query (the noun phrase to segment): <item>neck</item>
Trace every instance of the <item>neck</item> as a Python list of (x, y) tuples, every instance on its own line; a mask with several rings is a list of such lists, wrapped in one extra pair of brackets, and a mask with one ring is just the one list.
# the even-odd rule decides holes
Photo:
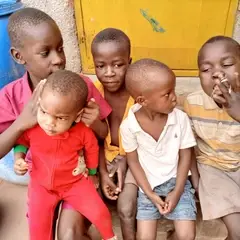
[(125, 86), (126, 85), (122, 85), (120, 89), (119, 89), (115, 92), (110, 92), (104, 89), (105, 93), (106, 94), (110, 95), (114, 95), (116, 98), (116, 96), (120, 96), (129, 95), (129, 94), (126, 89)]
[(29, 85), (32, 91), (34, 91), (34, 90), (38, 84), (42, 79), (39, 79), (32, 75), (28, 73), (28, 79)]
[(152, 121), (153, 121), (157, 119), (163, 119), (167, 117), (167, 114), (156, 112), (146, 108), (142, 107), (141, 110), (142, 108), (143, 112), (145, 115), (146, 116)]

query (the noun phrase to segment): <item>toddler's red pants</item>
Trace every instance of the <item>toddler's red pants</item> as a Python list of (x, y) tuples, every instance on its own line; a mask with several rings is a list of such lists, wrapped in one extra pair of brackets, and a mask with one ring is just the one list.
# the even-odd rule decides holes
[(114, 237), (114, 234), (112, 228), (112, 222), (110, 213), (106, 206), (98, 194), (96, 190), (92, 181), (88, 178), (83, 177), (83, 178), (76, 182), (70, 185), (73, 186), (66, 188), (66, 187), (50, 191), (32, 179), (29, 185), (29, 218), (30, 240), (53, 240), (53, 227), (54, 215), (55, 209), (58, 203), (62, 200), (66, 201), (73, 206), (73, 208), (77, 210), (94, 224), (100, 233), (103, 239), (108, 239)]

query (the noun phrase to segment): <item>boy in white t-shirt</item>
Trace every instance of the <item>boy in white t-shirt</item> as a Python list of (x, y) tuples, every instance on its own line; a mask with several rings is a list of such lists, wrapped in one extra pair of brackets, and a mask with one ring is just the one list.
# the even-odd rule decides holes
[(165, 65), (157, 61), (150, 59), (142, 59), (131, 65), (127, 71), (125, 81), (126, 87), (132, 97), (135, 99), (136, 103), (130, 110), (128, 116), (123, 122), (120, 128), (124, 150), (127, 154), (127, 160), (130, 168), (140, 188), (138, 193), (137, 216), (137, 239), (150, 240), (156, 239), (157, 229), (157, 220), (163, 216), (166, 218), (174, 221), (175, 231), (173, 238), (179, 240), (191, 240), (195, 239), (195, 231), (196, 209), (193, 191), (191, 184), (188, 179), (188, 175), (191, 163), (191, 147), (195, 146), (196, 144), (187, 115), (183, 112), (175, 108), (177, 99), (175, 93), (175, 74)]

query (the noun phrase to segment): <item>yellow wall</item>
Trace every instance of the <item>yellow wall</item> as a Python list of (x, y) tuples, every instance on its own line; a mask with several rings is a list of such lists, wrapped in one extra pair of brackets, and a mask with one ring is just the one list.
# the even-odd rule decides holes
[(147, 57), (157, 59), (169, 65), (175, 72), (179, 76), (197, 76), (197, 67), (196, 63), (197, 53), (201, 45), (210, 37), (216, 35), (225, 35), (232, 36), (232, 32), (238, 0), (75, 0), (75, 11), (82, 62), (82, 68), (84, 73), (94, 73), (94, 69), (90, 49), (91, 42), (94, 36), (100, 31), (105, 28), (110, 27), (120, 28), (130, 37), (132, 44), (132, 53), (133, 61), (138, 59)]

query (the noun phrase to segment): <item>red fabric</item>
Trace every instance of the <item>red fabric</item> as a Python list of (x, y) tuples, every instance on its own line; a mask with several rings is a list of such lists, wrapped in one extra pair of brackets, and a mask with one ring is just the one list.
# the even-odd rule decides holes
[(100, 233), (103, 239), (111, 239), (114, 235), (112, 228), (111, 216), (107, 208), (98, 194), (93, 184), (90, 179), (83, 177), (82, 179), (74, 183), (71, 188), (67, 189), (55, 189), (55, 191), (49, 191), (47, 190), (32, 179), (29, 185), (29, 218), (30, 240), (52, 240), (52, 234), (54, 215), (54, 211), (59, 201), (63, 199), (71, 204), (73, 207), (87, 218), (94, 224)]
[(87, 127), (82, 123), (78, 123), (66, 132), (62, 134), (54, 136), (49, 136), (43, 131), (39, 125), (25, 132), (23, 136), (19, 139), (17, 143), (31, 148), (32, 160), (32, 168), (30, 174), (36, 180), (43, 186), (49, 190), (53, 190), (58, 187), (73, 183), (79, 180), (82, 176), (73, 176), (72, 171), (77, 167), (79, 150), (84, 149), (84, 154), (87, 168), (95, 169), (98, 165), (98, 151), (99, 149), (97, 140), (91, 129)]

